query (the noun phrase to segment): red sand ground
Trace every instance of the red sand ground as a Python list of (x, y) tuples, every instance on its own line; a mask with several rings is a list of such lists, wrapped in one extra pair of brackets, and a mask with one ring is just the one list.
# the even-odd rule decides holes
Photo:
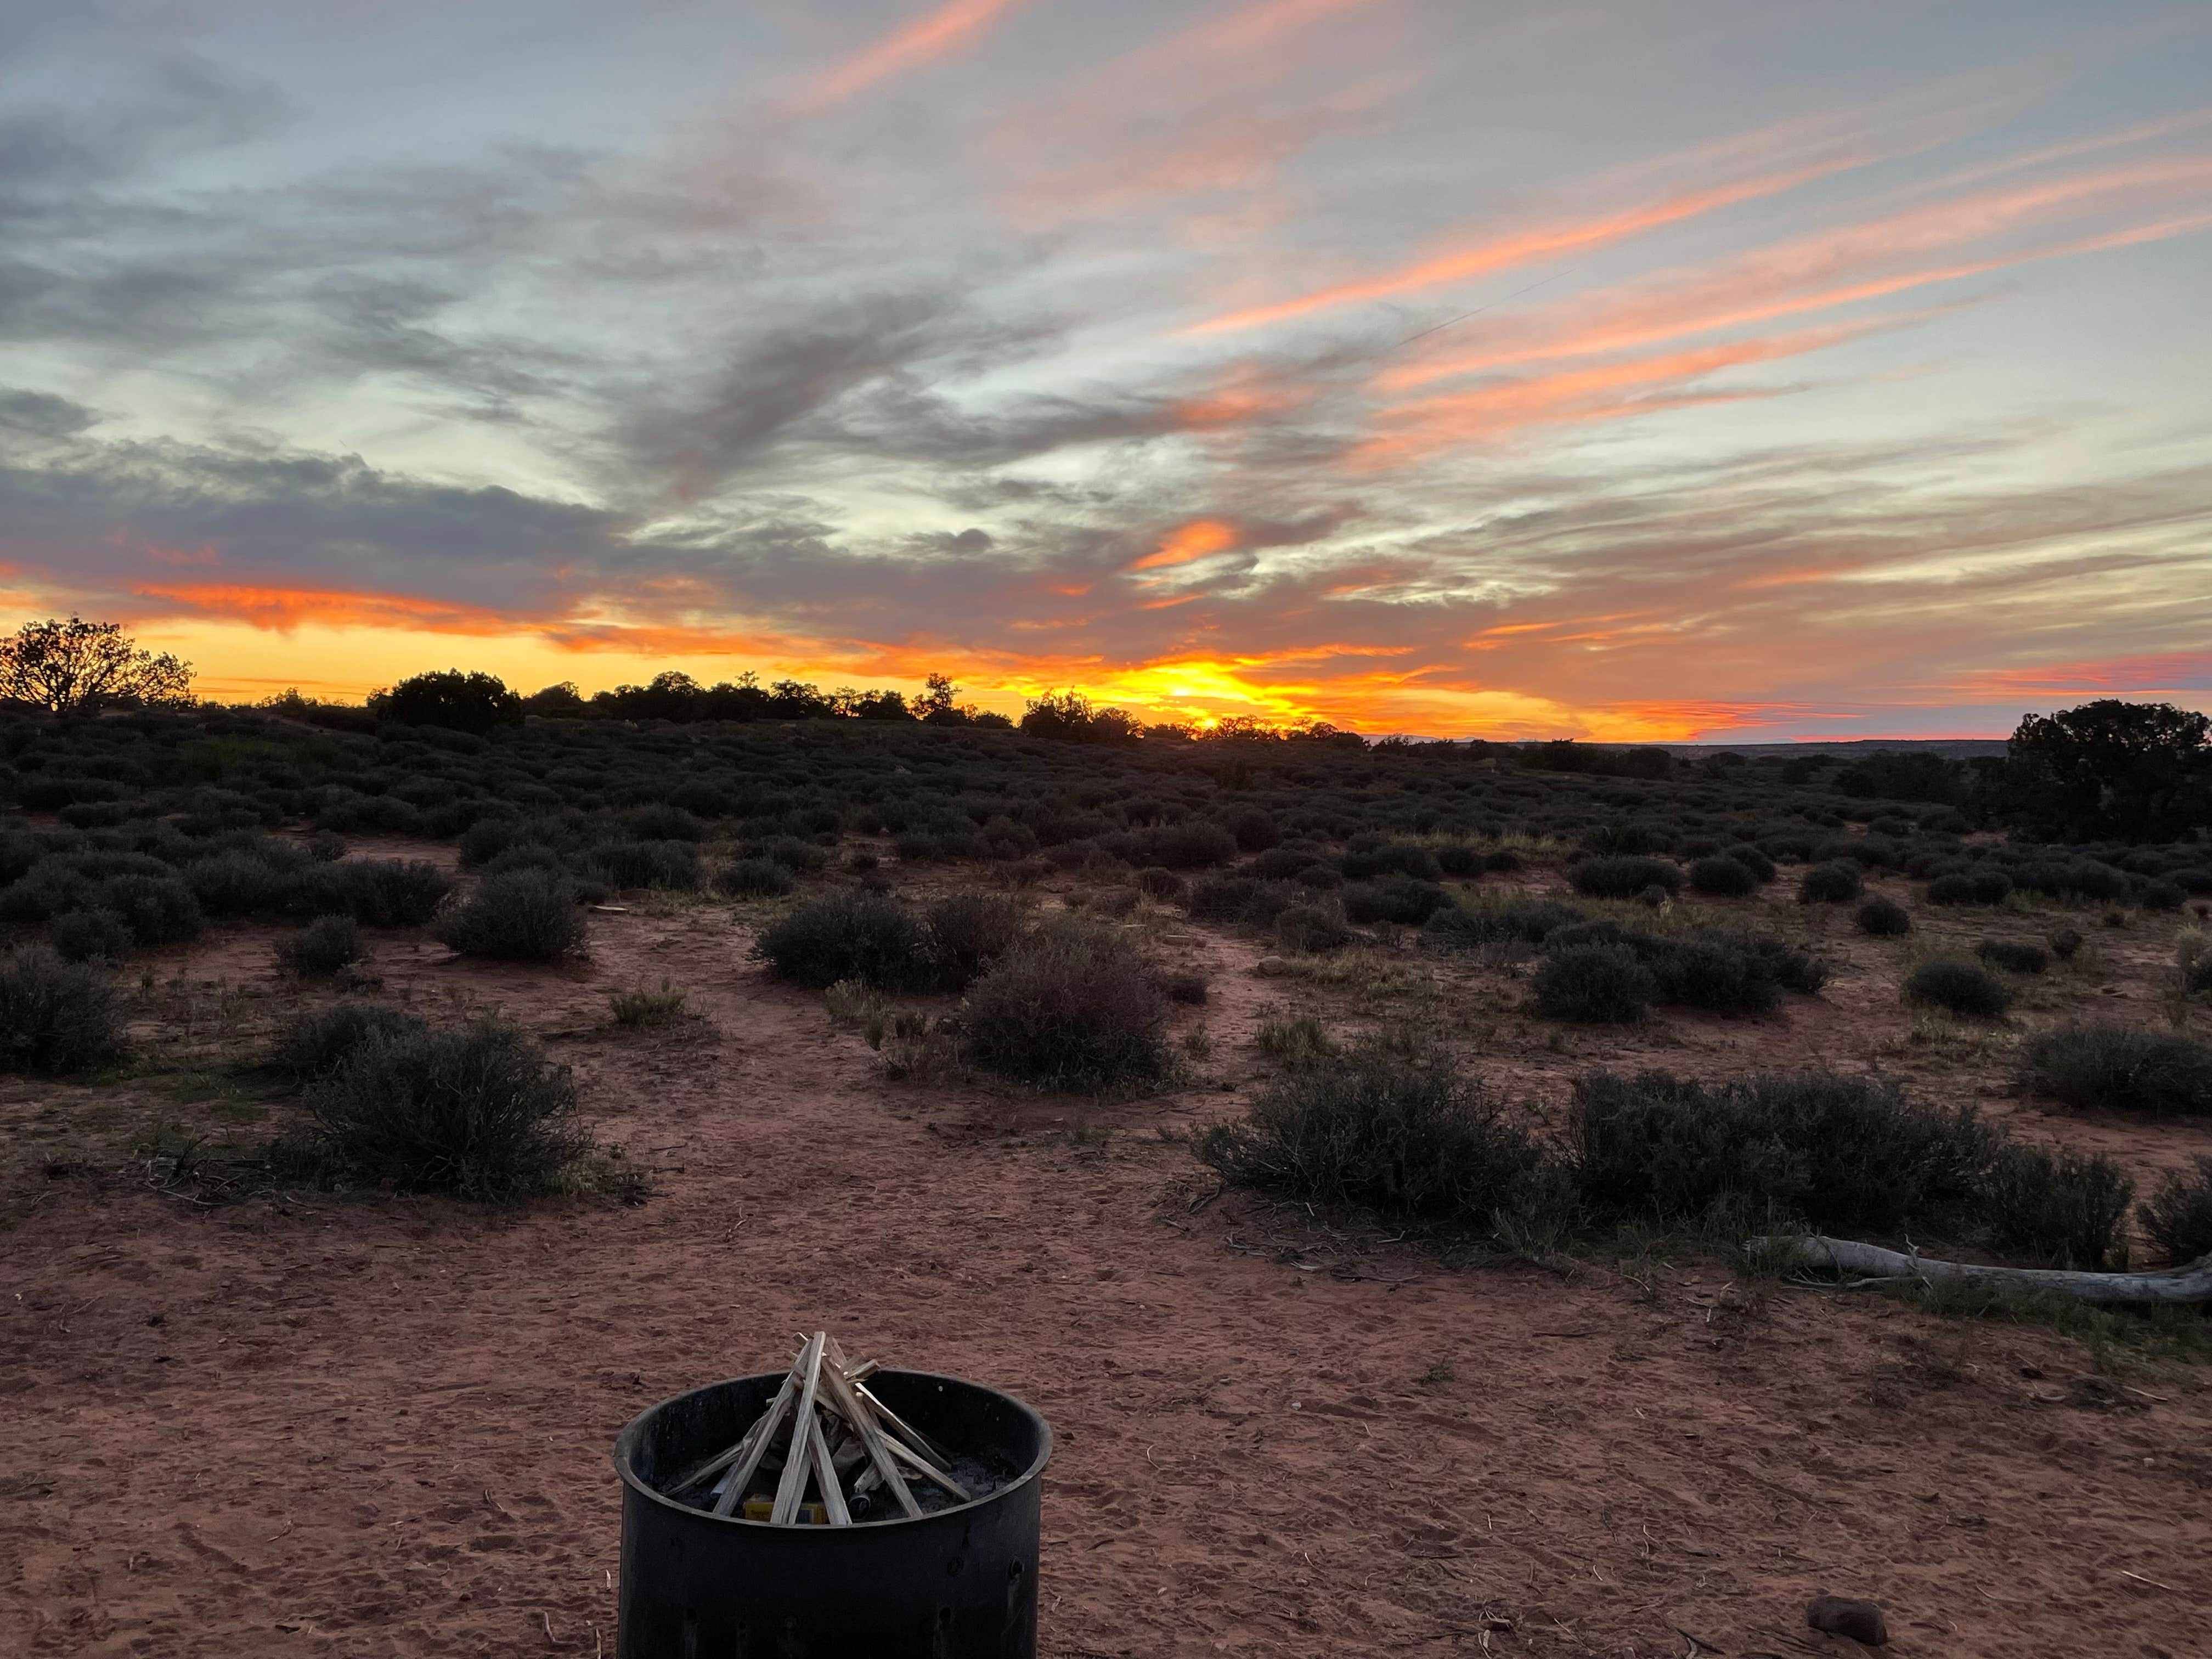
[[(827, 1322), (852, 1349), (1003, 1384), (1040, 1406), (1059, 1437), (1044, 1497), (1042, 1644), (1047, 1655), (1791, 1655), (1860, 1650), (1802, 1628), (1804, 1601), (1822, 1589), (1881, 1601), (1899, 1656), (2197, 1655), (2212, 1595), (2212, 1396), (2192, 1374), (2095, 1376), (2081, 1349), (2043, 1330), (1942, 1321), (1845, 1294), (1733, 1286), (1711, 1265), (1454, 1270), (1402, 1244), (1352, 1248), (1305, 1216), (1218, 1200), (1181, 1137), (1235, 1105), (1218, 1087), (1115, 1106), (886, 1082), (859, 1037), (830, 1030), (819, 999), (765, 982), (727, 909), (598, 917), (590, 965), (559, 972), (468, 965), (406, 938), (380, 947), (389, 995), (502, 1005), (570, 1059), (608, 1136), (658, 1173), (659, 1194), (640, 1208), (586, 1200), (494, 1215), (441, 1202), (301, 1196), (205, 1210), (119, 1176), (47, 1180), (12, 1206), (0, 1307), (0, 1644), (6, 1653), (176, 1656), (611, 1653), (619, 1505), (611, 1442), (642, 1406), (706, 1380), (782, 1364), (796, 1330)], [(1907, 1024), (1893, 1001), (1846, 980), (1782, 1024), (1666, 1027), (1628, 1058), (1700, 1070), (1873, 1056)], [(1242, 1087), (1261, 1067), (1249, 1034), (1262, 1005), (1340, 994), (1250, 976), (1249, 946), (1206, 937), (1217, 975), (1206, 1075)], [(1542, 1088), (1617, 1045), (1583, 1036), (1547, 1054), (1476, 976), (1439, 994), (1500, 1073)], [(0, 1103), (18, 1158), (74, 1116), (122, 1123), (179, 1109), (143, 1082), (106, 1090), (10, 1084)], [(669, 978), (705, 1019), (635, 1033), (605, 1024), (607, 990)], [(180, 959), (189, 983), (270, 984), (268, 933), (240, 932)], [(2085, 1134), (2148, 1172), (2206, 1146), (2201, 1133), (2102, 1124)], [(271, 1010), (176, 991), (218, 1045)]]

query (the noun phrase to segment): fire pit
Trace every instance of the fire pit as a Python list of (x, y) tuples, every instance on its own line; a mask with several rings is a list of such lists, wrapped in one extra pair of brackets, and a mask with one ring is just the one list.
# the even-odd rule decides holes
[[(615, 1449), (624, 1492), (617, 1650), (627, 1659), (1029, 1659), (1035, 1654), (1040, 1477), (1050, 1452), (1050, 1431), (1037, 1413), (1008, 1395), (954, 1377), (826, 1361), (817, 1336), (793, 1370), (714, 1383), (653, 1406), (627, 1425)], [(800, 1417), (808, 1366), (816, 1370), (817, 1407)]]

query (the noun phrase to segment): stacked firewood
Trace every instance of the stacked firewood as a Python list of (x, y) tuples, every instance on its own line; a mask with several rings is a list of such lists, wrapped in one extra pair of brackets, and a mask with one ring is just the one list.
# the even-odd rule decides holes
[(909, 1519), (923, 1513), (908, 1477), (933, 1484), (960, 1503), (970, 1495), (954, 1477), (949, 1455), (891, 1411), (866, 1387), (877, 1362), (848, 1364), (836, 1342), (821, 1331), (805, 1338), (797, 1360), (771, 1403), (739, 1442), (684, 1474), (663, 1494), (726, 1516), (738, 1516), (778, 1524), (851, 1525), (856, 1504), (865, 1514), (885, 1491)]

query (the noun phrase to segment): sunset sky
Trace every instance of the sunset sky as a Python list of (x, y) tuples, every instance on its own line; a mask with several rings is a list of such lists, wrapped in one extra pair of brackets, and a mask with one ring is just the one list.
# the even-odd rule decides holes
[(2212, 705), (2212, 5), (2070, 0), (8, 0), (0, 38), (0, 623), (76, 610), (191, 658), (210, 695), (343, 695), (447, 665), (594, 690), (660, 670), (908, 687), (944, 668), (988, 707), (1069, 685), (1156, 716), (1317, 715), (1371, 732), (1683, 740), (2004, 733), (2022, 713), (2114, 694)]

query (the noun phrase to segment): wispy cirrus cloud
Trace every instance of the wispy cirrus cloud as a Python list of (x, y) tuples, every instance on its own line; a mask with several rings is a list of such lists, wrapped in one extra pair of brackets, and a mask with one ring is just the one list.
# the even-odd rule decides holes
[(962, 49), (1008, 14), (1028, 3), (1028, 0), (944, 0), (812, 76), (785, 100), (787, 107), (799, 113), (819, 113)]

